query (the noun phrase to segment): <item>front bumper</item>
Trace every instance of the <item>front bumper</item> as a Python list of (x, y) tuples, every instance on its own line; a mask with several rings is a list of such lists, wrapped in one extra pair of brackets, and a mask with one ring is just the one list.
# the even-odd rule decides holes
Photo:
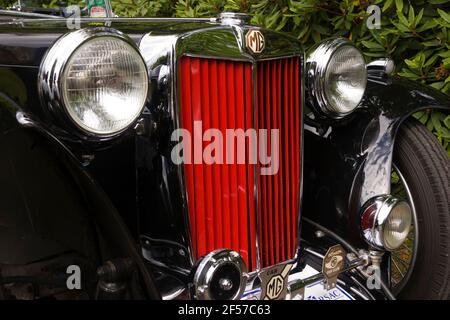
[[(338, 278), (336, 287), (329, 290), (325, 289), (324, 280), (320, 275), (324, 256), (310, 248), (305, 248), (301, 256), (302, 265), (295, 264), (288, 277), (287, 291), (284, 297), (281, 297), (282, 300), (366, 300), (385, 299), (384, 294), (379, 290), (373, 291), (369, 291), (365, 285), (367, 280), (363, 277), (354, 269), (341, 273)], [(261, 283), (254, 277), (250, 277), (241, 300), (263, 300), (264, 291), (261, 287)], [(307, 284), (300, 289), (290, 290), (300, 282), (299, 280), (306, 280)]]
[[(380, 300), (388, 299), (381, 289), (375, 290), (369, 290), (367, 287), (367, 279), (359, 272), (355, 268), (345, 269), (339, 275), (337, 279), (336, 286), (328, 290), (325, 289), (325, 282), (321, 271), (324, 258), (323, 254), (310, 247), (304, 247), (299, 255), (300, 259), (287, 262), (293, 265), (286, 278), (287, 282), (284, 293), (274, 298), (278, 300)], [(174, 281), (174, 277), (166, 276), (158, 279), (158, 287), (162, 290), (161, 294), (164, 300), (186, 300), (195, 299), (195, 291), (190, 280), (183, 284), (179, 281)], [(240, 300), (244, 301), (261, 300), (267, 300), (267, 286), (264, 291), (261, 279), (257, 272), (252, 272), (245, 277), (246, 285)]]

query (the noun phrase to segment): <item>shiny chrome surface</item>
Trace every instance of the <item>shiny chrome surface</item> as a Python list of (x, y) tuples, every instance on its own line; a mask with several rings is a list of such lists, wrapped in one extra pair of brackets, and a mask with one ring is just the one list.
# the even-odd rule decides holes
[(367, 64), (367, 69), (369, 77), (370, 76), (376, 76), (389, 75), (393, 73), (395, 69), (395, 64), (393, 60), (389, 58), (385, 58), (381, 59), (378, 59), (371, 62)]
[(67, 33), (57, 40), (47, 52), (41, 63), (38, 76), (38, 90), (42, 105), (45, 106), (48, 115), (56, 120), (62, 128), (66, 129), (68, 125), (72, 132), (80, 137), (105, 138), (116, 136), (134, 124), (133, 123), (119, 132), (104, 136), (92, 133), (78, 126), (71, 118), (64, 102), (64, 98), (62, 90), (62, 84), (65, 68), (68, 61), (77, 48), (88, 40), (100, 37), (115, 37), (127, 43), (133, 48), (137, 49), (135, 44), (128, 36), (117, 30), (108, 28), (87, 28)]
[(362, 234), (367, 243), (375, 249), (384, 250), (391, 250), (397, 248), (390, 248), (384, 238), (384, 232), (385, 224), (387, 221), (394, 208), (398, 206), (406, 206), (412, 212), (408, 203), (390, 195), (386, 195), (377, 197), (369, 202), (365, 207), (361, 216), (361, 228)]
[(24, 12), (13, 10), (6, 10), (0, 9), (0, 17), (5, 16), (15, 17), (20, 18), (26, 18), (47, 19), (63, 19), (63, 17), (59, 16), (55, 16), (48, 14), (44, 14), (28, 12)]
[[(243, 259), (237, 252), (225, 249), (220, 249), (212, 252), (205, 256), (201, 261), (195, 273), (193, 282), (195, 288), (196, 298), (202, 300), (210, 300), (214, 299), (211, 286), (212, 284), (213, 278), (220, 269), (225, 266), (232, 266), (239, 272), (240, 278), (234, 294), (230, 300), (235, 300), (240, 298), (244, 292), (247, 281), (247, 270)], [(226, 277), (219, 279), (219, 283), (218, 283), (222, 290), (227, 291), (231, 290), (236, 284)]]
[(339, 119), (344, 117), (354, 111), (353, 110), (344, 113), (339, 111), (339, 113), (331, 108), (326, 96), (325, 89), (328, 84), (325, 81), (325, 77), (329, 63), (334, 53), (340, 48), (344, 46), (354, 46), (348, 40), (341, 38), (337, 38), (324, 41), (310, 49), (308, 52), (306, 60), (306, 77), (309, 96), (308, 100), (312, 106), (314, 106), (317, 112), (323, 116), (328, 116), (332, 118)]
[[(281, 300), (306, 300), (309, 296), (304, 296), (305, 288), (312, 286), (323, 281), (324, 277), (322, 273), (318, 270), (318, 266), (309, 264), (312, 258), (321, 262), (323, 261), (324, 255), (316, 251), (310, 247), (306, 246), (303, 253), (303, 258), (307, 268), (303, 266), (299, 269), (297, 260), (288, 261), (292, 266), (289, 273), (287, 287), (287, 295)], [(376, 300), (373, 296), (363, 284), (363, 278), (352, 273), (359, 267), (367, 265), (367, 261), (360, 257), (356, 257), (347, 263), (346, 267), (341, 271), (341, 275), (350, 276), (337, 280), (338, 286), (353, 293), (353, 299)], [(242, 300), (260, 300), (262, 292), (261, 284), (258, 280), (258, 272), (248, 273), (247, 285)], [(317, 273), (311, 274), (311, 268), (315, 269)], [(357, 276), (359, 280), (355, 278)]]
[[(305, 138), (304, 131), (305, 123), (304, 117), (306, 105), (306, 87), (307, 83), (306, 80), (307, 76), (306, 65), (306, 54), (307, 53), (303, 52), (301, 62), (301, 74), (300, 72), (301, 79), (299, 84), (300, 86), (301, 100), (302, 112), (300, 112), (301, 119), (300, 120), (300, 154), (300, 178), (298, 182), (300, 186), (299, 191), (298, 198), (298, 223), (297, 221), (298, 226), (297, 249), (300, 248), (301, 236), (302, 221), (303, 199), (303, 191), (304, 185), (303, 181), (304, 177), (304, 162)], [(298, 258), (298, 251), (296, 254), (296, 258)]]
[(174, 288), (174, 290), (166, 295), (164, 295), (162, 296), (162, 300), (177, 300), (175, 299), (180, 298), (181, 295), (185, 293), (187, 289), (185, 287), (182, 287), (178, 288)]
[[(204, 28), (169, 35), (165, 32), (154, 31), (144, 35), (139, 43), (139, 47), (146, 62), (150, 78), (155, 77), (155, 72), (159, 73), (162, 65), (169, 68), (167, 85), (164, 89), (168, 96), (167, 105), (162, 104), (161, 108), (167, 108), (167, 112), (170, 116), (174, 130), (180, 127), (181, 121), (180, 117), (181, 113), (179, 109), (180, 102), (178, 94), (179, 92), (178, 61), (180, 57), (185, 56), (241, 61), (246, 61), (252, 63), (253, 76), (253, 83), (255, 83), (256, 62), (262, 60), (273, 59), (285, 57), (300, 56), (303, 60), (301, 61), (302, 69), (304, 64), (304, 56), (302, 47), (296, 39), (289, 36), (281, 35), (273, 31), (265, 30), (236, 21), (230, 21), (238, 19), (242, 20), (246, 18), (239, 14), (224, 13), (217, 19), (210, 19), (208, 24), (204, 23)], [(193, 254), (193, 245), (190, 233), (188, 208), (187, 204), (189, 200), (186, 193), (184, 170), (183, 165), (178, 165), (177, 170), (180, 184), (179, 189), (183, 199), (183, 218), (185, 222), (186, 235), (185, 244), (188, 248), (191, 266), (196, 262)], [(245, 46), (245, 36), (248, 31), (254, 29), (261, 30), (265, 38), (265, 46), (264, 51), (256, 56), (251, 55)], [(256, 226), (258, 229), (257, 176), (255, 173), (254, 178)], [(253, 84), (252, 101), (254, 112), (252, 116), (256, 117), (256, 88)], [(257, 270), (260, 269), (259, 245), (258, 236), (256, 236), (257, 256)], [(304, 93), (304, 75), (301, 73), (302, 79), (301, 84), (301, 92)], [(304, 94), (300, 97), (304, 106)], [(299, 132), (303, 131), (303, 121), (300, 121), (302, 127)], [(301, 154), (300, 160), (302, 168), (303, 163)], [(300, 137), (303, 141), (303, 133)], [(256, 118), (252, 122), (256, 123)]]
[[(253, 172), (254, 181), (253, 182), (254, 205), (255, 215), (255, 231), (254, 229), (256, 240), (255, 238), (256, 248), (256, 270), (260, 270), (262, 266), (261, 260), (260, 245), (259, 229), (261, 221), (259, 221), (258, 213), (259, 207), (258, 179), (257, 172), (257, 166), (255, 166)], [(257, 81), (256, 77), (257, 67), (256, 63), (252, 63), (252, 88), (253, 86), (252, 95), (252, 106), (253, 110), (252, 115), (252, 124), (255, 125), (257, 120), (257, 107), (256, 105), (257, 89), (254, 85)]]
[(250, 19), (249, 15), (244, 13), (228, 12), (224, 12), (219, 14), (218, 19), (219, 22), (224, 25), (238, 25), (245, 24), (249, 23)]
[[(393, 165), (393, 170), (399, 177), (400, 190), (396, 190), (396, 193), (404, 191), (406, 198), (411, 208), (412, 218), (412, 224), (410, 232), (406, 241), (398, 250), (391, 252), (391, 270), (390, 274), (391, 278), (391, 286), (395, 294), (398, 294), (404, 287), (408, 281), (413, 271), (417, 256), (419, 241), (419, 231), (417, 214), (413, 198), (409, 187), (402, 173), (394, 163)], [(396, 279), (392, 271), (392, 267), (396, 268), (396, 272), (400, 274), (400, 279)], [(407, 261), (404, 260), (405, 253), (407, 256)], [(406, 269), (405, 273), (402, 272)]]
[[(167, 100), (161, 103), (162, 107), (166, 108), (165, 113), (170, 116), (173, 128), (180, 128), (180, 123), (178, 105), (178, 93), (179, 91), (177, 79), (177, 67), (175, 50), (177, 42), (179, 41), (179, 36), (175, 35), (169, 35), (149, 33), (143, 36), (139, 44), (139, 48), (144, 58), (151, 79), (154, 78), (161, 79), (161, 70), (168, 68), (169, 72), (166, 75), (164, 83), (158, 82), (158, 89), (162, 91)], [(179, 188), (183, 203), (183, 217), (186, 234), (184, 241), (185, 248), (188, 252), (189, 261), (191, 266), (195, 263), (192, 240), (190, 233), (190, 225), (187, 202), (187, 196), (184, 175), (183, 166), (177, 166), (178, 179), (180, 183)]]

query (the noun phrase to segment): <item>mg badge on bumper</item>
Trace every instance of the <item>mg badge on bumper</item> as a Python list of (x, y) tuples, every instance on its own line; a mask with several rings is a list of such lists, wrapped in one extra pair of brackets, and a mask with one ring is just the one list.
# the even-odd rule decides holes
[(261, 295), (261, 300), (281, 300), (285, 298), (287, 291), (288, 277), (293, 264), (280, 264), (270, 267), (264, 269), (259, 272), (258, 276), (261, 282), (261, 286), (262, 290)]

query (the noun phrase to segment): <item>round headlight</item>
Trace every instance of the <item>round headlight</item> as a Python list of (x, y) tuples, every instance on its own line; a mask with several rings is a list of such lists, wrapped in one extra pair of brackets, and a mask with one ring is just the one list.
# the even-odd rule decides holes
[(352, 112), (359, 104), (364, 94), (367, 81), (367, 71), (365, 62), (361, 52), (347, 41), (343, 39), (334, 39), (323, 42), (309, 53), (307, 61), (308, 87), (312, 103), (320, 113), (336, 118), (340, 118)]
[(383, 233), (383, 239), (384, 245), (387, 249), (392, 250), (399, 248), (406, 239), (409, 233), (412, 221), (411, 210), (409, 205), (405, 202), (400, 202), (394, 206), (384, 224)]
[(46, 102), (52, 104), (51, 109), (57, 112), (62, 108), (75, 125), (84, 132), (101, 136), (111, 136), (124, 130), (132, 124), (141, 113), (147, 97), (148, 87), (148, 78), (146, 65), (134, 43), (126, 36), (115, 30), (102, 30), (83, 29), (68, 34), (59, 39), (47, 54), (41, 66), (40, 75), (42, 93)]
[(407, 238), (411, 227), (412, 219), (412, 210), (408, 203), (389, 195), (374, 198), (365, 205), (361, 217), (361, 227), (363, 236), (368, 243), (372, 246), (379, 249), (394, 250), (400, 247)]

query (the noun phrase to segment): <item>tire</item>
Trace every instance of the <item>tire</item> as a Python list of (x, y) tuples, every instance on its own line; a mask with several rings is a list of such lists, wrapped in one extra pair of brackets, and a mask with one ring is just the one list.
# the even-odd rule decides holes
[(417, 256), (410, 278), (403, 288), (398, 297), (404, 299), (450, 299), (450, 159), (433, 134), (417, 120), (412, 118), (405, 121), (401, 126), (397, 135), (394, 151), (394, 162), (402, 173), (410, 189), (417, 215), (418, 239)]

